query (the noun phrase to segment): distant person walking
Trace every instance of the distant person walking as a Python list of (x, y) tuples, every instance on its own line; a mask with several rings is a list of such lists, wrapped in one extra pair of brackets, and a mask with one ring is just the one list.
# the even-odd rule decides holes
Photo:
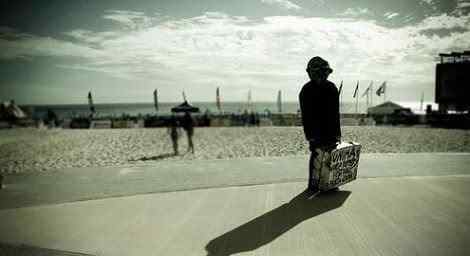
[(339, 94), (335, 84), (327, 80), (328, 76), (333, 72), (327, 61), (317, 56), (309, 61), (306, 70), (310, 79), (303, 87), (299, 94), (299, 98), (303, 127), (305, 136), (309, 143), (309, 147), (311, 154), (309, 164), (309, 172), (308, 189), (315, 193), (319, 191), (319, 173), (316, 174), (314, 162), (322, 160), (316, 159), (318, 156), (318, 149), (328, 150), (333, 149), (337, 142), (339, 142), (341, 137), (339, 106)]
[(169, 134), (173, 145), (174, 155), (178, 155), (179, 154), (178, 149), (178, 140), (180, 132), (179, 133), (180, 129), (179, 126), (178, 121), (174, 115), (172, 115), (169, 122), (168, 131)]
[(189, 113), (190, 112), (185, 112), (182, 122), (182, 126), (186, 133), (188, 141), (188, 153), (190, 150), (193, 155), (194, 153), (194, 147), (192, 138), (194, 134), (194, 121), (192, 117)]

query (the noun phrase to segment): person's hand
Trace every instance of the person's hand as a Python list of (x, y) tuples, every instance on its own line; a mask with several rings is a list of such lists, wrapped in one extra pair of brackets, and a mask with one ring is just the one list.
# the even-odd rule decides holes
[(320, 148), (323, 148), (321, 149), (327, 152), (330, 152), (334, 150), (335, 148), (336, 150), (337, 143), (330, 143), (325, 145), (324, 145)]

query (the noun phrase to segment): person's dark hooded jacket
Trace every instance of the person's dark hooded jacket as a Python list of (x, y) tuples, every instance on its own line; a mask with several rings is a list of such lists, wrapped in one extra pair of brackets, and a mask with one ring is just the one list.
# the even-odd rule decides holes
[(339, 93), (334, 83), (327, 81), (317, 85), (313, 80), (303, 86), (299, 95), (299, 99), (301, 110), (302, 120), (305, 136), (312, 146), (324, 146), (332, 144), (339, 141), (341, 137), (339, 103)]

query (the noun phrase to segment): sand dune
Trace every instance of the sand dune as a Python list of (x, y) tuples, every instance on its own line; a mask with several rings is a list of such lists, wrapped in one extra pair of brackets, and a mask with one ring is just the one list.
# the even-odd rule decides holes
[[(131, 165), (160, 161), (171, 161), (185, 159), (218, 159), (269, 156), (287, 156), (308, 154), (308, 147), (305, 141), (301, 127), (262, 127), (258, 128), (232, 127), (224, 128), (196, 128), (194, 141), (196, 154), (185, 154), (176, 157), (170, 156), (172, 152), (171, 142), (166, 129), (118, 129), (96, 130), (51, 130), (29, 129), (0, 130), (0, 173), (6, 173), (42, 172), (71, 167)], [(363, 146), (363, 153), (394, 152), (398, 153), (417, 152), (470, 152), (470, 131), (441, 129), (397, 127), (343, 127), (343, 140), (360, 142)], [(180, 152), (185, 153), (187, 146), (186, 138), (184, 134), (180, 139)]]

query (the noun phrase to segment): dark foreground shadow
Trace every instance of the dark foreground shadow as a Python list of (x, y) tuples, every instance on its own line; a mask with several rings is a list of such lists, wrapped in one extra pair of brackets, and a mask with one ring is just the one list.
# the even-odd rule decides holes
[(251, 251), (271, 242), (286, 232), (300, 223), (306, 220), (339, 207), (345, 202), (351, 192), (347, 191), (326, 192), (311, 198), (308, 191), (304, 191), (295, 197), (289, 202), (258, 217), (210, 241), (205, 247), (208, 256), (226, 256), (247, 251)]
[(168, 153), (159, 155), (156, 156), (144, 157), (137, 159), (130, 159), (129, 162), (142, 161), (152, 161), (161, 160), (172, 157), (175, 157), (176, 155), (172, 153)]

